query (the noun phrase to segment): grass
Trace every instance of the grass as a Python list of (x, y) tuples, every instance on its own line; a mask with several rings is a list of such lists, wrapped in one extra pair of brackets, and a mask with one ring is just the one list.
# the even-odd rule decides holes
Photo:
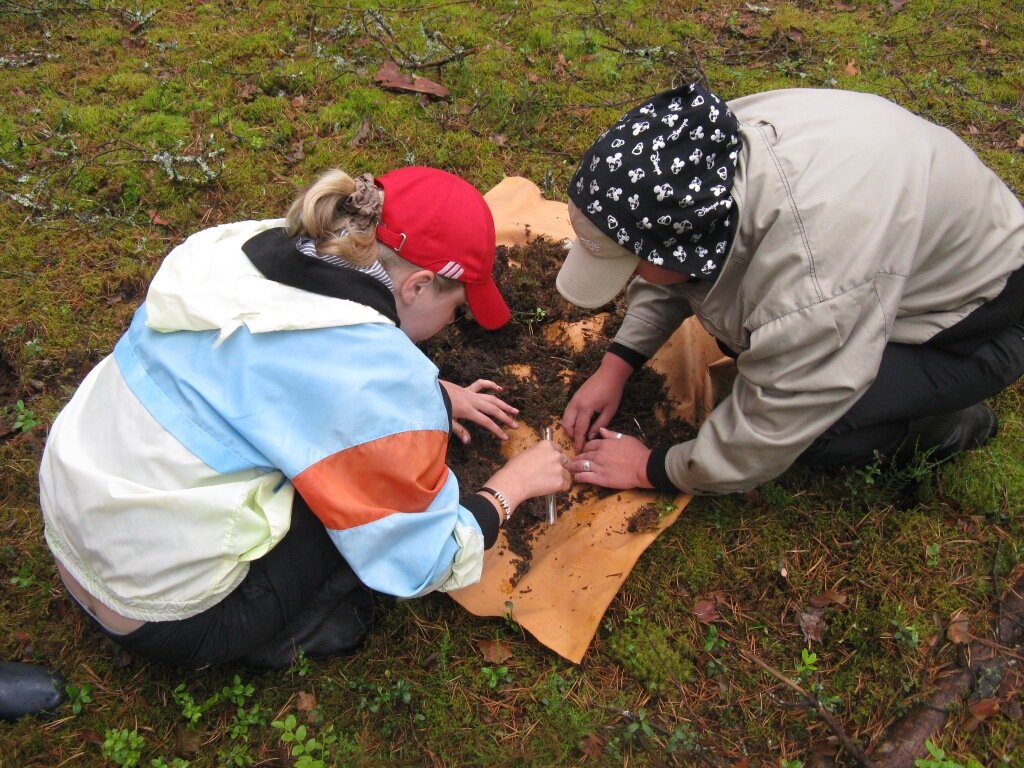
[[(964, 610), (976, 635), (986, 634), (1000, 593), (1024, 558), (1024, 433), (1020, 385), (995, 400), (1004, 428), (994, 444), (937, 470), (926, 466), (899, 481), (870, 469), (825, 477), (796, 469), (746, 496), (696, 500), (645, 554), (611, 607), (585, 662), (576, 667), (551, 655), (509, 622), (472, 618), (442, 594), (382, 607), (378, 629), (359, 656), (330, 662), (303, 660), (285, 674), (229, 668), (184, 674), (127, 658), (89, 626), (65, 598), (42, 539), (35, 475), (47, 428), (87, 371), (112, 349), (167, 250), (197, 228), (232, 220), (280, 215), (296, 188), (330, 165), (377, 172), (408, 163), (434, 164), (464, 175), (485, 191), (507, 175), (526, 175), (559, 200), (581, 154), (600, 130), (644, 94), (702, 75), (726, 98), (775, 87), (840, 87), (879, 93), (958, 133), (1016, 192), (1023, 191), (1024, 23), (1011, 2), (821, 2), (504, 0), (424, 3), (128, 2), (25, 0), (0, 3), (0, 233), (0, 582), (0, 657), (51, 664), (67, 675), (76, 696), (51, 719), (0, 725), (5, 765), (292, 765), (529, 765), (808, 765), (815, 751), (836, 751), (824, 722), (739, 651), (751, 652), (795, 679), (806, 649), (815, 653), (814, 670), (800, 673), (851, 736), (867, 746), (933, 689), (937, 670), (956, 659), (944, 629), (953, 611)], [(1007, 714), (994, 714), (974, 729), (957, 713), (936, 743), (950, 761), (1003, 765), (1024, 764), (1024, 729)], [(378, 87), (372, 76), (391, 57), (405, 70), (446, 84), (450, 100), (430, 101)], [(514, 654), (499, 666), (483, 659), (476, 642), (501, 639)], [(808, 643), (799, 623), (814, 605), (825, 625), (823, 639)], [(718, 617), (710, 626), (696, 610), (699, 601), (713, 601)]]

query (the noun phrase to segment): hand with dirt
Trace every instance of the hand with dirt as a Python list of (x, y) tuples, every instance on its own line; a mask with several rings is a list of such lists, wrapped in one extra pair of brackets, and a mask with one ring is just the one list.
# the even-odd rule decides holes
[(622, 357), (606, 352), (598, 369), (576, 392), (571, 398), (562, 417), (562, 425), (568, 435), (572, 438), (576, 450), (580, 451), (586, 440), (596, 437), (601, 429), (608, 425), (618, 409), (626, 381), (633, 372), (633, 368)]
[(439, 380), (448, 395), (452, 405), (452, 432), (463, 443), (469, 443), (472, 436), (460, 420), (470, 421), (484, 428), (501, 440), (507, 440), (508, 436), (497, 422), (512, 430), (519, 426), (514, 417), (519, 411), (493, 394), (486, 394), (485, 390), (502, 391), (501, 386), (489, 380), (479, 379), (465, 388), (443, 380)]
[(569, 467), (573, 474), (575, 480), (614, 489), (653, 488), (647, 476), (647, 465), (651, 452), (640, 440), (601, 427), (599, 431), (599, 437), (588, 441), (581, 452), (571, 461)]
[(550, 440), (543, 440), (526, 449), (512, 458), (487, 481), (486, 486), (502, 493), (508, 501), (512, 511), (525, 500), (567, 490), (571, 485), (572, 479), (568, 467), (569, 460), (560, 447)]

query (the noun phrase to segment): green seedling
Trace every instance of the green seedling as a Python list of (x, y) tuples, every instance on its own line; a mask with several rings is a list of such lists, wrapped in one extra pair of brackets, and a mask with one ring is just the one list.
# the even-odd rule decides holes
[(324, 768), (331, 763), (330, 747), (337, 741), (337, 735), (333, 733), (333, 726), (328, 726), (319, 740), (308, 732), (305, 725), (298, 724), (295, 715), (289, 714), (285, 719), (272, 722), (271, 726), (281, 731), (279, 738), (282, 744), (290, 745), (290, 754), (297, 759), (294, 763), (294, 768)]
[(704, 651), (708, 653), (715, 653), (725, 648), (726, 644), (724, 640), (720, 636), (716, 625), (710, 623), (706, 632), (703, 645)]
[(960, 763), (947, 756), (944, 750), (937, 745), (930, 739), (925, 741), (925, 746), (929, 753), (929, 757), (925, 758), (916, 759), (914, 765), (918, 768), (983, 768), (981, 763), (972, 757), (968, 758), (966, 763)]
[(10, 578), (10, 583), (16, 587), (24, 589), (33, 587), (36, 583), (35, 577), (32, 573), (31, 563), (23, 562), (20, 567), (18, 573)]
[(172, 759), (170, 763), (163, 757), (152, 758), (150, 762), (150, 768), (189, 768), (190, 762), (182, 758), (176, 757)]
[(27, 408), (23, 400), (18, 400), (14, 407), (16, 416), (13, 427), (16, 431), (20, 431), (25, 434), (42, 423), (35, 415), (33, 411)]
[(91, 693), (93, 689), (92, 685), (87, 683), (79, 687), (69, 683), (65, 686), (65, 690), (72, 708), (72, 712), (76, 715), (81, 713), (85, 704), (92, 703)]
[(145, 741), (136, 729), (110, 729), (106, 731), (102, 747), (102, 752), (104, 757), (122, 768), (132, 768), (138, 764)]
[(801, 652), (801, 661), (797, 663), (796, 668), (799, 677), (803, 677), (817, 671), (816, 663), (818, 657), (815, 653), (804, 647)]
[(503, 684), (511, 683), (512, 679), (507, 666), (494, 667), (496, 668), (486, 667), (482, 667), (480, 671), (481, 676), (488, 687), (494, 689)]
[(542, 307), (536, 307), (531, 310), (514, 312), (513, 316), (517, 321), (526, 325), (532, 335), (534, 325), (542, 323), (547, 318), (548, 314)]

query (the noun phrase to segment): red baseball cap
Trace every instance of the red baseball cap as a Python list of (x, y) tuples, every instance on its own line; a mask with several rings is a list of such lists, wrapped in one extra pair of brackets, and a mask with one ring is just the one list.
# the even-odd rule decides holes
[(375, 179), (384, 192), (383, 210), (376, 234), (377, 240), (392, 249), (409, 262), (440, 275), (454, 279), (464, 284), (467, 302), (477, 322), (486, 330), (495, 330), (509, 321), (511, 314), (492, 277), (496, 240), (493, 216), (483, 197), (475, 187), (460, 177), (442, 170), (428, 167), (411, 166), (393, 170)]

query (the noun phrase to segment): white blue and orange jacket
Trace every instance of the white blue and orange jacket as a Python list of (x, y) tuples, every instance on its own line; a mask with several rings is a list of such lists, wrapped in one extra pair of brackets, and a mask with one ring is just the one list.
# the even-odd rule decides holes
[(88, 592), (121, 616), (148, 621), (176, 620), (197, 614), (220, 601), (244, 579), (250, 563), (271, 550), (288, 531), (294, 492), (299, 492), (322, 522), (342, 555), (369, 588), (402, 597), (462, 587), (479, 579), (484, 549), (496, 536), (496, 516), (490, 504), (477, 495), (460, 504), (458, 482), (446, 464), (451, 410), (434, 366), (399, 328), (392, 293), (376, 278), (301, 255), (276, 220), (230, 224), (199, 232), (174, 249), (163, 263), (131, 325), (112, 353), (90, 373), (51, 427), (39, 474), (46, 540), (57, 558)]

